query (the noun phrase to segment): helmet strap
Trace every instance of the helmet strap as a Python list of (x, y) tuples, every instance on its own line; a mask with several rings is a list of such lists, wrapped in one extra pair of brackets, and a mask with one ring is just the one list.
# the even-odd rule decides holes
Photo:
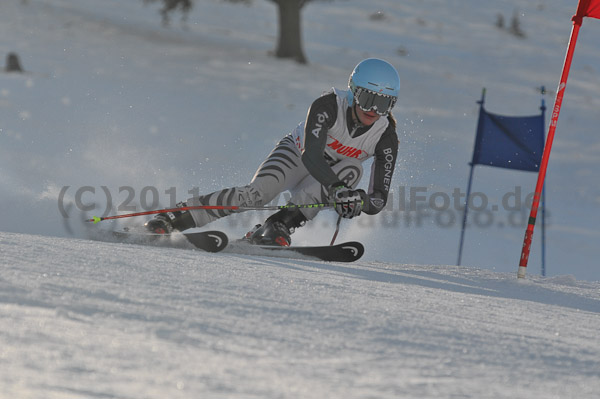
[(354, 100), (352, 107), (352, 118), (355, 124), (359, 127), (363, 127), (365, 126), (360, 120), (357, 114), (356, 107), (358, 107), (358, 104)]

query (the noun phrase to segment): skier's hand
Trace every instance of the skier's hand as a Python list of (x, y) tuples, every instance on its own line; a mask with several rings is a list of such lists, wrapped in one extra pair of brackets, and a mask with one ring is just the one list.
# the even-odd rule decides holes
[(333, 202), (336, 212), (344, 218), (351, 218), (360, 215), (364, 204), (361, 192), (364, 193), (364, 190), (355, 190), (339, 184), (333, 184), (330, 190), (330, 197)]

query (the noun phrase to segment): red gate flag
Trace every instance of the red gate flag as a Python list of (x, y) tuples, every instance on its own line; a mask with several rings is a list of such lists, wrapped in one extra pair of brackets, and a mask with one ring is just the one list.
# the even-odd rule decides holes
[(573, 24), (570, 38), (559, 84), (556, 93), (555, 103), (552, 109), (552, 115), (539, 171), (528, 223), (526, 230), (517, 274), (518, 278), (524, 278), (526, 274), (526, 270), (532, 242), (533, 233), (540, 201), (544, 184), (548, 161), (562, 104), (574, 51), (579, 31), (584, 17), (600, 18), (600, 0), (579, 0), (576, 14), (572, 18)]
[(576, 14), (574, 17), (574, 21), (576, 19), (580, 20), (584, 17), (600, 18), (600, 0), (580, 0)]

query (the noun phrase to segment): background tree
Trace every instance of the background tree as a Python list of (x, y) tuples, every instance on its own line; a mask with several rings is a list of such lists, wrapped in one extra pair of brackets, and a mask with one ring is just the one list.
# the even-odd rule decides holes
[(303, 51), (301, 29), (301, 11), (305, 4), (311, 0), (269, 0), (277, 5), (278, 9), (278, 22), (279, 30), (277, 46), (275, 52), (275, 56), (279, 58), (291, 58), (302, 64), (308, 63)]
[[(316, 0), (267, 0), (273, 3), (278, 7), (278, 39), (274, 55), (279, 58), (288, 58), (303, 64), (308, 62), (304, 52), (302, 43), (301, 24), (301, 11), (306, 4)], [(167, 25), (169, 21), (169, 14), (178, 9), (183, 13), (184, 18), (191, 9), (193, 4), (192, 0), (142, 0), (146, 3), (162, 2), (163, 6), (160, 11), (163, 18), (163, 24)], [(228, 2), (251, 4), (253, 0), (223, 0)], [(332, 1), (330, 0), (320, 0), (323, 1)]]

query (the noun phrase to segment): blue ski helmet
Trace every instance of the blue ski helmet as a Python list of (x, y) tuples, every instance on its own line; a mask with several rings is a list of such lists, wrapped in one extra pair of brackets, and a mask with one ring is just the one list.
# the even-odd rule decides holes
[(355, 103), (364, 111), (369, 111), (374, 109), (379, 115), (387, 115), (395, 105), (399, 93), (400, 85), (400, 81), (399, 76), (395, 68), (389, 63), (381, 59), (373, 58), (369, 58), (360, 62), (354, 69), (350, 76), (348, 85), (350, 90), (348, 96), (348, 100), (349, 104)]

